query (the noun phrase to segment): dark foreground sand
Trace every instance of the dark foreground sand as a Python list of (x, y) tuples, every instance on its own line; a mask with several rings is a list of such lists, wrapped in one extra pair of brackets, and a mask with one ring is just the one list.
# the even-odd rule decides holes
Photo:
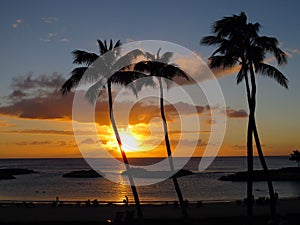
[[(0, 224), (73, 224), (105, 224), (116, 221), (120, 215), (129, 211), (135, 213), (135, 209), (134, 205), (125, 206), (121, 205), (103, 205), (87, 207), (83, 206), (65, 205), (53, 207), (46, 204), (36, 204), (32, 206), (9, 204), (2, 204), (0, 208)], [(246, 212), (246, 206), (232, 202), (222, 202), (220, 203), (203, 203), (202, 207), (197, 207), (196, 204), (190, 204), (188, 210), (189, 220), (182, 220), (180, 208), (170, 205), (142, 205), (145, 219), (143, 224), (205, 224), (248, 224), (245, 216)], [(278, 211), (281, 217), (282, 224), (300, 224), (300, 199), (280, 199), (278, 202)], [(256, 204), (254, 209), (255, 217), (255, 224), (266, 224), (269, 216), (269, 204), (260, 205)], [(133, 222), (132, 224), (137, 224), (137, 222)]]

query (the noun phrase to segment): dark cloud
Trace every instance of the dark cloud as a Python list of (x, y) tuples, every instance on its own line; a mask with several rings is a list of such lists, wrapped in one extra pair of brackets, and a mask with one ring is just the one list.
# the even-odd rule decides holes
[(14, 144), (19, 145), (48, 145), (52, 143), (51, 141), (37, 141), (27, 142), (23, 141), (21, 142), (17, 142)]
[(239, 150), (246, 150), (246, 145), (242, 145), (234, 144), (236, 145), (232, 145), (231, 148)]
[(69, 95), (63, 98), (57, 90), (52, 93), (48, 93), (46, 97), (38, 97), (40, 96), (24, 99), (19, 99), (9, 105), (4, 106), (0, 107), (0, 114), (11, 115), (16, 116), (21, 118), (40, 119), (51, 119), (66, 118), (70, 118), (71, 114), (72, 106), (73, 95)]
[(94, 144), (97, 142), (93, 140), (94, 139), (88, 138), (80, 142), (80, 144)]
[[(236, 145), (232, 145), (231, 148), (238, 150), (246, 150), (247, 148), (247, 146), (245, 145), (234, 144)], [(268, 145), (262, 144), (261, 147), (265, 147)], [(256, 145), (253, 146), (256, 148)], [(270, 147), (269, 145), (268, 147)]]
[[(194, 147), (195, 146), (200, 147), (207, 146), (207, 143), (200, 139), (197, 140), (197, 143), (195, 143), (195, 140), (181, 139), (180, 142), (182, 146), (190, 147)], [(171, 140), (171, 144), (174, 146), (178, 145), (179, 141), (180, 140)]]
[(7, 97), (10, 99), (18, 98), (22, 98), (28, 95), (21, 90), (15, 90)]
[(10, 95), (6, 96), (7, 103), (0, 108), (0, 114), (13, 115), (18, 116), (22, 118), (41, 118), (45, 119), (60, 118), (70, 115), (70, 110), (68, 110), (66, 106), (71, 106), (71, 98), (69, 97), (68, 101), (63, 100), (59, 92), (59, 89), (65, 80), (62, 75), (57, 73), (53, 73), (49, 75), (43, 74), (34, 77), (32, 73), (29, 73), (23, 76), (13, 77), (11, 85), (12, 91)]
[[(61, 96), (59, 89), (64, 82), (64, 78), (56, 73), (49, 75), (41, 75), (34, 77), (31, 73), (22, 77), (14, 78), (12, 84), (13, 90), (9, 97), (11, 100), (8, 104), (0, 106), (0, 114), (16, 116), (20, 118), (39, 119), (63, 119), (72, 120), (72, 112), (74, 93), (72, 92), (65, 96)], [(128, 125), (128, 120), (131, 125), (142, 123), (148, 124), (152, 119), (156, 117), (160, 118), (159, 98), (153, 98), (138, 100), (131, 109), (127, 107), (133, 102), (115, 102), (114, 105), (119, 109), (114, 111), (115, 117), (120, 119), (117, 122), (118, 125)], [(95, 118), (92, 117), (91, 106), (85, 97), (83, 91), (77, 93), (83, 103), (80, 116), (77, 119), (82, 122), (92, 122), (96, 121), (99, 125), (110, 125), (109, 112), (107, 100), (105, 93), (97, 102), (95, 110)], [(172, 105), (165, 103), (165, 114), (169, 122), (176, 120), (180, 116), (186, 116), (193, 115), (196, 111), (199, 117), (203, 113), (209, 112), (211, 108), (207, 105), (203, 106), (195, 106), (191, 104), (183, 102), (178, 102)], [(236, 110), (227, 108), (227, 116), (231, 118), (240, 118), (247, 117), (245, 110)], [(129, 118), (124, 118), (125, 114), (129, 114)]]
[(37, 75), (39, 76), (34, 76), (33, 73), (29, 73), (24, 76), (15, 77), (12, 79), (12, 83), (11, 85), (13, 89), (17, 90), (19, 89), (24, 90), (36, 88), (52, 88), (56, 89), (61, 87), (61, 86), (65, 80), (65, 78), (63, 78), (61, 74), (55, 73), (50, 74), (52, 75), (43, 74)]
[(230, 118), (244, 118), (248, 116), (247, 112), (246, 111), (242, 109), (238, 110), (231, 109), (227, 109), (226, 112), (227, 112), (227, 116)]

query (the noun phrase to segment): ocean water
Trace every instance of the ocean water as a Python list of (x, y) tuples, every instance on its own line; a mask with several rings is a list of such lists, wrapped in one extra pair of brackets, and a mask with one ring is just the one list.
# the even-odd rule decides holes
[[(90, 169), (90, 166), (86, 163), (84, 159), (0, 159), (0, 168), (26, 168), (35, 170), (40, 172), (36, 174), (18, 175), (16, 180), (0, 180), (0, 200), (24, 200), (28, 201), (41, 200), (55, 200), (57, 195), (60, 200), (79, 200), (96, 199), (104, 201), (122, 201), (126, 194), (132, 202), (133, 199), (130, 187), (122, 184), (122, 179), (128, 179), (120, 175), (120, 183), (115, 183), (104, 178), (63, 178), (62, 175), (73, 170), (81, 170)], [(235, 172), (246, 170), (246, 157), (217, 157), (209, 167), (204, 171), (200, 172), (197, 170), (200, 158), (193, 158), (185, 165), (185, 169), (192, 170), (195, 174), (178, 179), (184, 197), (190, 201), (195, 201), (230, 200), (243, 199), (246, 195), (246, 182), (237, 182), (219, 181), (218, 177)], [(137, 187), (141, 201), (171, 201), (176, 200), (176, 195), (171, 178), (167, 180), (151, 185)], [(274, 182), (275, 190), (279, 193), (279, 197), (296, 197), (300, 196), (300, 182)], [(265, 157), (270, 169), (274, 169), (284, 167), (297, 166), (294, 162), (288, 160), (288, 157)], [(254, 193), (255, 197), (268, 196), (268, 190), (265, 182), (254, 182)], [(101, 160), (104, 173), (112, 173), (119, 174), (125, 168), (110, 169), (109, 160)], [(130, 159), (130, 163), (137, 165), (142, 165), (155, 163), (158, 159)], [(255, 169), (261, 169), (258, 158), (255, 158)]]

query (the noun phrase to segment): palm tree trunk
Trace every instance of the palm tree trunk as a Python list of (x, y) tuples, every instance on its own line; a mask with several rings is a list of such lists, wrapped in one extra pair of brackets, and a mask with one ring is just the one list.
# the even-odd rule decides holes
[(249, 223), (252, 224), (253, 210), (253, 151), (252, 126), (253, 125), (252, 121), (254, 117), (254, 112), (252, 108), (250, 90), (248, 78), (246, 73), (245, 79), (246, 85), (247, 98), (248, 100), (249, 111), (250, 111), (248, 120), (247, 137), (247, 170), (248, 174), (247, 183), (247, 215), (249, 218)]
[[(255, 120), (255, 117), (253, 117), (253, 126), (252, 126), (257, 149), (259, 157), (267, 182), (269, 192), (270, 202), (270, 208), (271, 216), (274, 220), (276, 216), (276, 203), (274, 190), (271, 177), (270, 176), (268, 168), (264, 157), (259, 138)], [(252, 66), (250, 66), (250, 70), (252, 89), (253, 93), (252, 94), (252, 98), (253, 106), (252, 104), (253, 109), (253, 113), (255, 112), (256, 100), (255, 101), (256, 95), (256, 84), (254, 71)]]
[[(164, 111), (164, 107), (163, 90), (161, 78), (159, 76), (158, 81), (159, 79), (160, 93), (160, 106), (161, 116), (163, 121), (163, 125), (165, 137), (165, 141), (168, 157), (171, 173), (174, 173), (175, 171), (174, 163), (173, 160), (172, 155), (169, 138), (168, 133), (167, 123)], [(187, 212), (186, 207), (184, 203), (183, 196), (180, 188), (178, 182), (177, 178), (174, 176), (172, 176), (172, 179), (174, 184), (175, 190), (177, 194), (182, 212), (183, 216), (186, 217), (187, 217)]]
[[(270, 202), (270, 209), (272, 218), (275, 218), (276, 216), (276, 203), (274, 190), (271, 177), (270, 176), (269, 172), (263, 153), (261, 146), (260, 140), (259, 138), (255, 120), (255, 117), (253, 117), (253, 132), (259, 157), (267, 182), (269, 192)], [(255, 108), (256, 104), (255, 105), (256, 91), (256, 84), (254, 71), (252, 65), (250, 68), (251, 81), (253, 94), (252, 92), (253, 112), (254, 113), (255, 112)]]
[(118, 144), (122, 157), (128, 176), (130, 184), (134, 198), (137, 212), (138, 217), (141, 221), (143, 219), (143, 215), (141, 207), (139, 198), (135, 184), (133, 177), (130, 171), (130, 168), (128, 160), (126, 154), (123, 150), (122, 147), (122, 143), (119, 134), (114, 117), (113, 108), (111, 89), (111, 83), (112, 82), (108, 81), (108, 90), (109, 102), (110, 118), (114, 132), (115, 136), (117, 140)]
[(253, 110), (250, 110), (249, 118), (248, 122), (247, 135), (247, 170), (248, 174), (247, 187), (247, 216), (251, 218), (252, 218), (253, 214), (253, 144), (252, 133), (253, 129), (252, 127), (253, 121), (253, 113), (250, 112)]
[(269, 192), (270, 200), (270, 209), (272, 218), (275, 218), (276, 216), (276, 203), (275, 194), (273, 186), (272, 181), (263, 153), (260, 142), (256, 125), (255, 120), (254, 121), (254, 127), (253, 125), (254, 132), (254, 136), (258, 153), (261, 164), (263, 168), (264, 173), (266, 178)]

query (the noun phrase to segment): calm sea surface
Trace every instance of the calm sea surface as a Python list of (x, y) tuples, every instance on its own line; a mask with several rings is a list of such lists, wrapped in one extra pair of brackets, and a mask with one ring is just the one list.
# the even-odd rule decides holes
[[(26, 168), (35, 170), (40, 173), (35, 174), (19, 175), (13, 180), (0, 180), (0, 200), (55, 200), (56, 196), (59, 196), (60, 200), (80, 200), (95, 199), (109, 201), (121, 201), (126, 194), (131, 201), (133, 198), (129, 187), (125, 185), (115, 183), (104, 178), (91, 178), (87, 179), (73, 178), (63, 178), (62, 174), (75, 170), (81, 170), (90, 169), (89, 165), (82, 159), (0, 159), (0, 168)], [(246, 170), (246, 158), (242, 157), (217, 157), (206, 171), (201, 172), (197, 171), (200, 158), (192, 158), (184, 168), (194, 171), (194, 175), (179, 178), (179, 183), (185, 198), (191, 201), (204, 200), (228, 200), (243, 199), (246, 194), (246, 182), (227, 182), (218, 180), (219, 177), (233, 172)], [(172, 184), (172, 180), (169, 179), (152, 185), (144, 186), (139, 186), (138, 189), (141, 201), (159, 201), (176, 200), (176, 194)], [(279, 193), (279, 197), (293, 197), (300, 196), (300, 182), (274, 182), (275, 190)], [(287, 157), (265, 157), (270, 169), (285, 167), (296, 166), (294, 162), (289, 161)], [(256, 197), (263, 196), (267, 196), (267, 186), (265, 182), (254, 182), (254, 193)], [(110, 169), (109, 160), (106, 162), (102, 160), (103, 173), (113, 173), (118, 174), (125, 169), (119, 168)], [(130, 162), (136, 165), (150, 164), (155, 162), (155, 159), (130, 159)], [(259, 159), (255, 158), (255, 168), (260, 169)], [(120, 176), (122, 180), (128, 178)]]

